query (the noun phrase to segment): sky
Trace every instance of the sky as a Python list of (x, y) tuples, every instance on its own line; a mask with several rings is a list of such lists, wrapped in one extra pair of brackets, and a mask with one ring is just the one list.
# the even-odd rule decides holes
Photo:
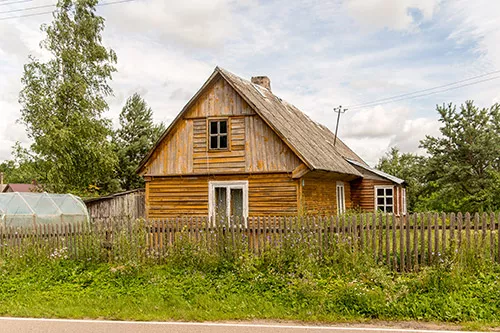
[[(264, 74), (270, 78), (273, 93), (299, 108), (315, 120), (335, 130), (336, 116), (332, 108), (341, 105), (348, 110), (342, 115), (339, 128), (339, 137), (372, 166), (393, 146), (404, 152), (424, 154), (418, 143), (427, 135), (438, 136), (440, 123), (435, 106), (451, 102), (459, 105), (470, 99), (482, 108), (500, 102), (500, 78), (491, 80), (429, 95), (387, 103), (360, 104), (427, 89), (500, 70), (500, 22), (497, 18), (500, 8), (500, 0), (306, 0), (302, 1), (282, 0), (271, 1), (245, 0), (136, 0), (97, 8), (106, 21), (103, 42), (117, 53), (118, 61), (111, 85), (115, 94), (108, 99), (109, 109), (105, 115), (118, 127), (118, 116), (127, 98), (137, 91), (153, 109), (155, 121), (169, 124), (210, 75), (217, 65), (245, 78)], [(28, 56), (44, 57), (38, 43), (44, 38), (39, 26), (52, 20), (51, 14), (11, 18), (15, 16), (45, 12), (51, 8), (27, 9), (56, 3), (50, 0), (0, 0), (0, 161), (12, 158), (12, 146), (18, 141), (27, 146), (30, 142), (23, 125), (19, 123), (20, 107), (18, 100), (24, 64), (28, 62)], [(482, 80), (497, 77), (498, 73), (480, 78)]]

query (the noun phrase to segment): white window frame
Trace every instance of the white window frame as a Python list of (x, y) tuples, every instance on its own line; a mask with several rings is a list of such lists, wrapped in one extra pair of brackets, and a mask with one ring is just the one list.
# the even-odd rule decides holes
[[(346, 208), (345, 207), (345, 187), (343, 182), (337, 180), (336, 185), (336, 193), (337, 211), (337, 215), (341, 215), (345, 213)], [(341, 199), (339, 196), (340, 191), (341, 193)]]
[(226, 202), (227, 216), (230, 216), (231, 202), (230, 189), (243, 189), (243, 216), (245, 219), (245, 227), (248, 216), (248, 181), (209, 181), (209, 217), (214, 219), (215, 215), (215, 187), (225, 187), (227, 192), (226, 198)]
[[(386, 207), (388, 206), (392, 206), (392, 212), (389, 213), (391, 214), (395, 214), (395, 187), (391, 185), (377, 185), (379, 186), (374, 186), (374, 198), (375, 212), (378, 212), (378, 193), (378, 189), (384, 189), (384, 206), (383, 213), (387, 213), (386, 211)], [(385, 195), (385, 190), (388, 189), (392, 189), (392, 203), (391, 205), (387, 205), (385, 199), (389, 197)]]

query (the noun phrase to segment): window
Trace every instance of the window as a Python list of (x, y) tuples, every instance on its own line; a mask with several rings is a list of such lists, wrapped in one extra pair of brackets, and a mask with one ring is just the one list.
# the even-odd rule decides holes
[(344, 183), (342, 182), (337, 182), (336, 186), (336, 190), (337, 210), (337, 214), (340, 215), (345, 213), (345, 194)]
[(228, 149), (228, 120), (210, 120), (209, 123), (209, 145), (210, 149)]
[(375, 206), (377, 211), (381, 211), (385, 213), (393, 213), (394, 203), (393, 186), (375, 186)]
[(217, 219), (231, 217), (244, 218), (248, 217), (248, 181), (222, 181), (218, 182), (214, 181), (209, 183), (209, 208), (210, 216)]

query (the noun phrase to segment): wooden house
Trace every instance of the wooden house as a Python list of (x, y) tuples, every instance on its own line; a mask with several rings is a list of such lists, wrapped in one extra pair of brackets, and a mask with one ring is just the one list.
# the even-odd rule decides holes
[(145, 178), (146, 214), (148, 218), (161, 218), (183, 216), (278, 216), (304, 214), (327, 215), (340, 214), (349, 209), (359, 208), (371, 212), (378, 210), (389, 213), (405, 213), (405, 196), (404, 181), (369, 167), (363, 160), (339, 139), (326, 127), (313, 121), (304, 113), (271, 92), (270, 81), (267, 77), (253, 77), (251, 81), (243, 79), (217, 66), (213, 73), (177, 116), (139, 166), (138, 173)]

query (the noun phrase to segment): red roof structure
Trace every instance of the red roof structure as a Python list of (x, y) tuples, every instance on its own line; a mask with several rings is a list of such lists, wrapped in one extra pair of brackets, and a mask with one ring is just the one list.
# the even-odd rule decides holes
[(6, 193), (7, 192), (35, 192), (36, 190), (36, 185), (32, 184), (22, 184), (10, 183), (6, 185), (2, 192)]

